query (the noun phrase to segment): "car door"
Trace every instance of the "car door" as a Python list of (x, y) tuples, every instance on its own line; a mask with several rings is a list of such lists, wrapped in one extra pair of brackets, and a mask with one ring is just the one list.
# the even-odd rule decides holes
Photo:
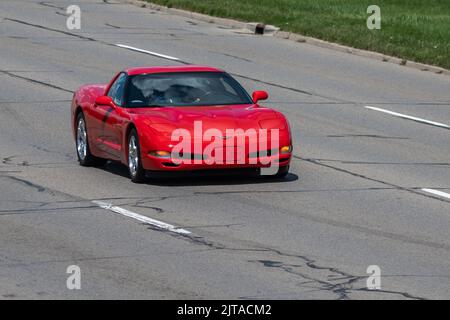
[(98, 105), (94, 106), (97, 120), (98, 118), (100, 122), (99, 127), (98, 143), (102, 151), (108, 154), (110, 158), (120, 160), (122, 151), (121, 136), (121, 129), (123, 121), (121, 109), (124, 105), (124, 99), (125, 85), (127, 80), (127, 76), (125, 73), (121, 73), (116, 79), (106, 94), (112, 99), (114, 106)]

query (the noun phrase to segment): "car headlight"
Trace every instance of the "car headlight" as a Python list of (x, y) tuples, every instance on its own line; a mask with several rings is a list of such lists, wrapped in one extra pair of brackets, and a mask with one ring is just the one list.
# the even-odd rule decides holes
[(280, 153), (283, 154), (287, 154), (292, 152), (292, 147), (291, 145), (289, 146), (284, 146), (280, 148)]
[(167, 151), (157, 150), (153, 150), (155, 151), (150, 151), (148, 154), (155, 157), (167, 159), (171, 157), (171, 153)]

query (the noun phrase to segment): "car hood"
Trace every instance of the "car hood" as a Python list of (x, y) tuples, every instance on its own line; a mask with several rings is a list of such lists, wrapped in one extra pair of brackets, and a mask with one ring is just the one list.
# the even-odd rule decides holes
[[(160, 131), (168, 131), (171, 127), (172, 129), (181, 128), (186, 129), (192, 132), (195, 121), (201, 121), (203, 131), (211, 128), (218, 129), (224, 132), (227, 129), (241, 129), (246, 130), (250, 128), (260, 128), (260, 122), (264, 120), (276, 119), (280, 118), (277, 112), (271, 109), (265, 108), (255, 105), (240, 105), (236, 106), (231, 106), (174, 107), (152, 108), (140, 108), (130, 109), (129, 112), (134, 121), (143, 123)], [(164, 130), (160, 128), (168, 128)]]

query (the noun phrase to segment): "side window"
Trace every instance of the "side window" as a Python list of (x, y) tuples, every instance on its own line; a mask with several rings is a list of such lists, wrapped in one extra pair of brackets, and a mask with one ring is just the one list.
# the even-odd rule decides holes
[(124, 89), (127, 77), (126, 73), (122, 73), (116, 80), (112, 85), (109, 90), (107, 95), (112, 98), (115, 104), (119, 106), (123, 106), (124, 98)]

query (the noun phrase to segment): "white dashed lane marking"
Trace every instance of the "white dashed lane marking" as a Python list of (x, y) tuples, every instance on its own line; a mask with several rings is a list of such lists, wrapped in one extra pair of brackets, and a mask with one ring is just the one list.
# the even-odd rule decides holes
[(150, 51), (134, 47), (126, 45), (120, 44), (115, 44), (115, 46), (138, 52), (147, 54), (158, 57), (171, 60), (177, 61), (181, 60), (179, 59), (178, 58)]
[(422, 191), (436, 195), (442, 197), (450, 199), (450, 194), (448, 193), (443, 192), (438, 190), (432, 189), (424, 188), (420, 190), (422, 190)]
[(420, 118), (403, 114), (375, 107), (367, 106), (365, 106), (365, 108), (389, 114), (398, 117), (406, 119), (431, 125), (448, 129), (450, 129), (450, 126), (446, 124), (441, 123)]
[(98, 201), (92, 201), (93, 203), (106, 210), (108, 210), (139, 221), (163, 230), (180, 234), (186, 235), (191, 233), (190, 231), (180, 228), (178, 228), (170, 224), (138, 214), (120, 207), (112, 205), (114, 204)]

